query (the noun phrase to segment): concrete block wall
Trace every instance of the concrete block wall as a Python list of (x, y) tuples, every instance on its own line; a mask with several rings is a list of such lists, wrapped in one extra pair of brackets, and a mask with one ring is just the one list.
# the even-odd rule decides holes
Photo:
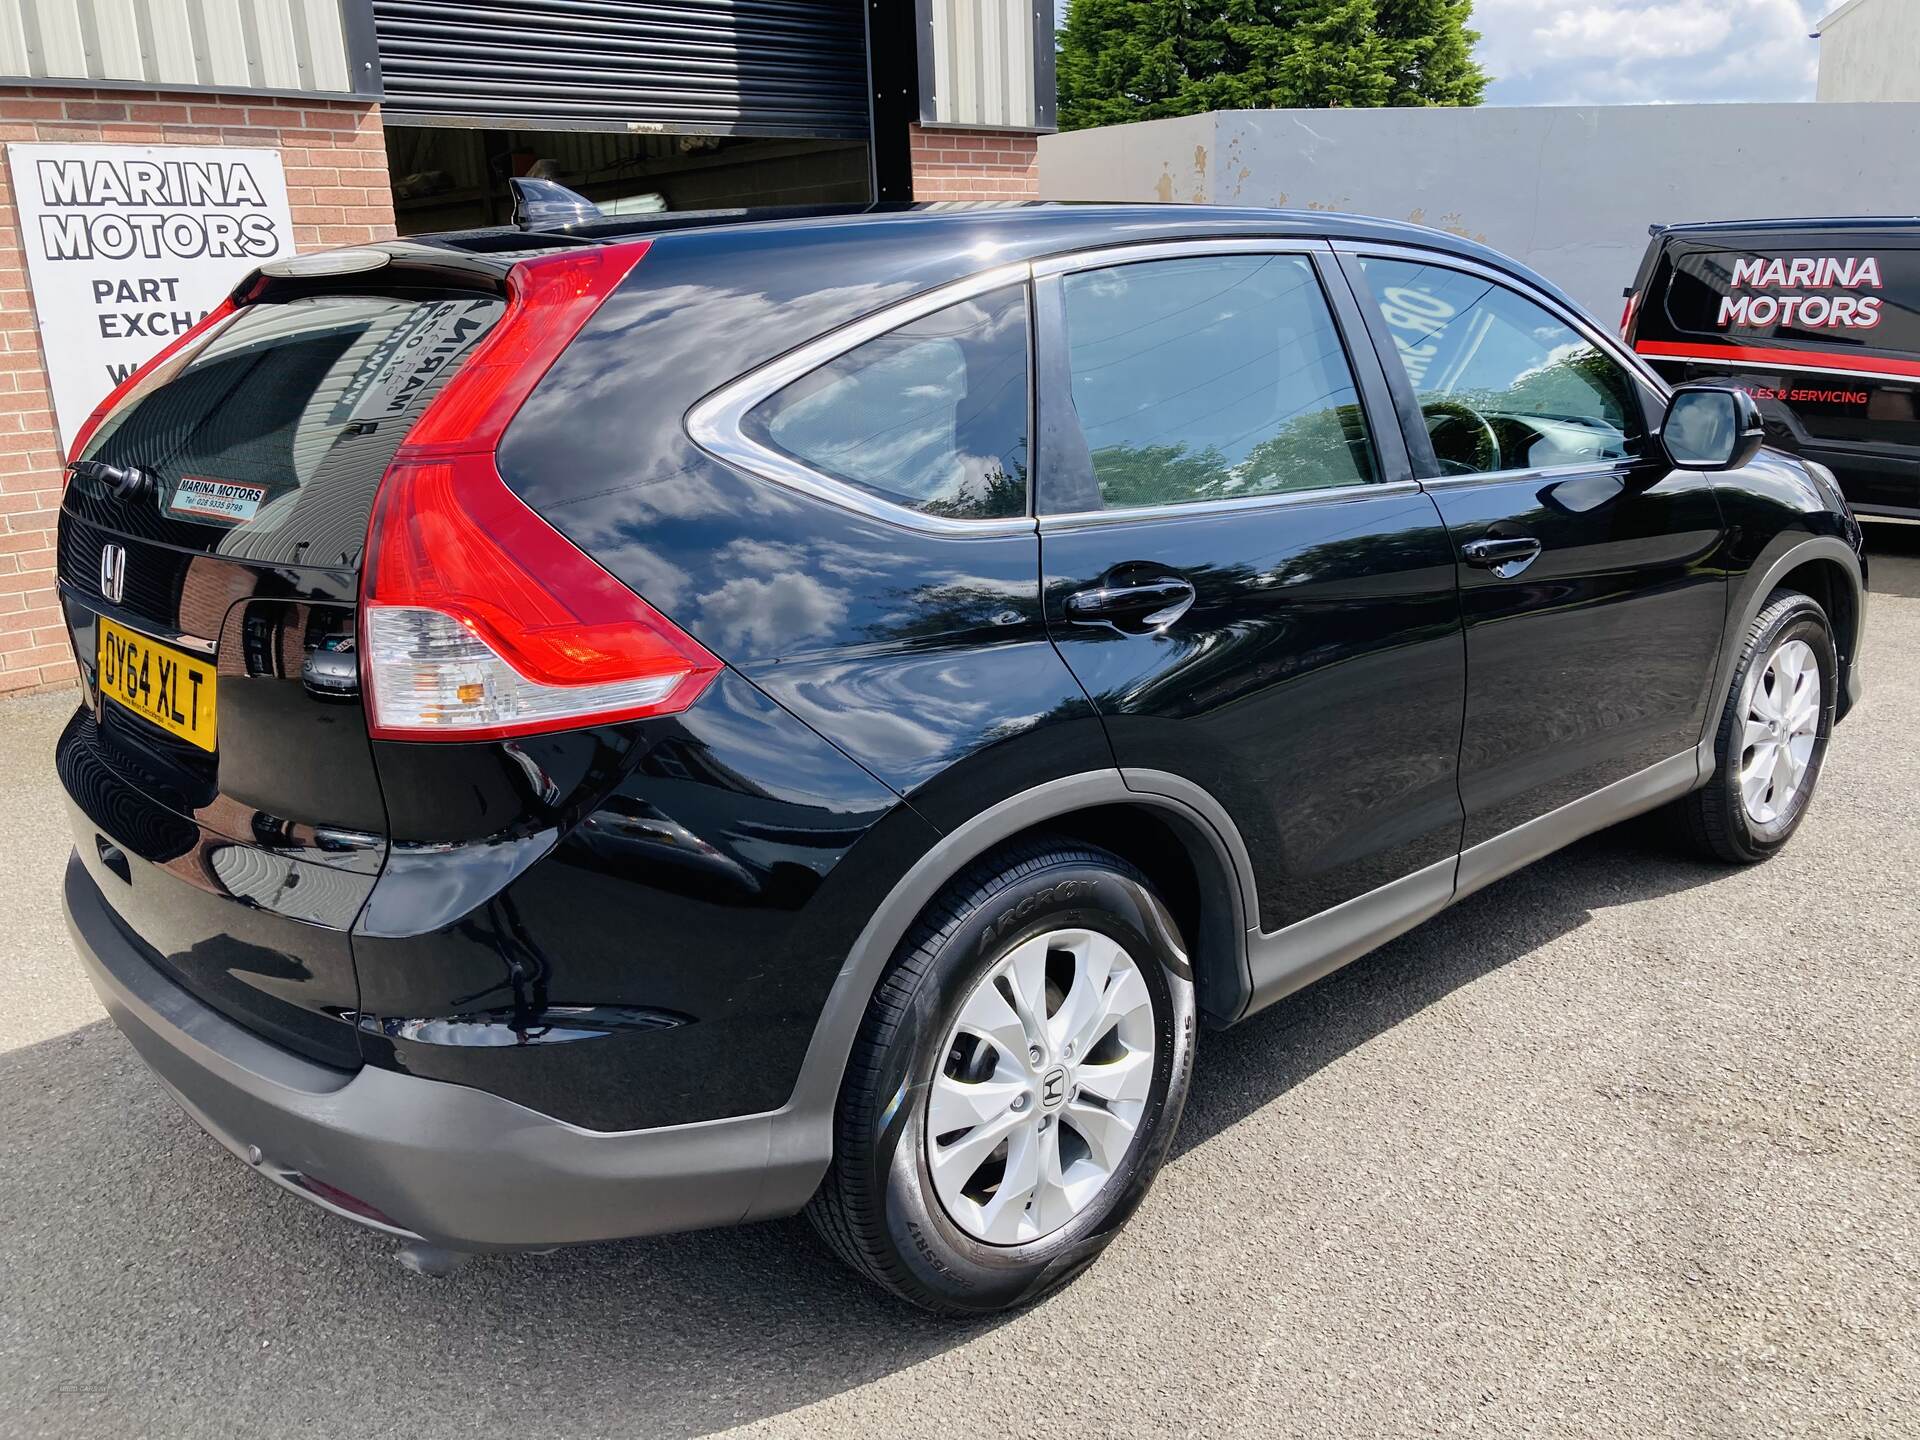
[(1622, 288), (1632, 281), (1647, 244), (1648, 224), (1790, 215), (1914, 214), (1920, 187), (1920, 104), (1808, 104), (1804, 103), (1234, 111), (1043, 136), (1039, 144), (1041, 193), (1047, 199), (1191, 202), (1347, 212), (1420, 223), (1483, 241), (1554, 279), (1609, 326), (1619, 319)]

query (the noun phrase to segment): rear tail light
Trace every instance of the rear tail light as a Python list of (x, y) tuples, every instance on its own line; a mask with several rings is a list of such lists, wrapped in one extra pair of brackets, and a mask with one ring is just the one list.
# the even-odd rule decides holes
[(373, 735), (389, 739), (493, 739), (677, 712), (694, 703), (721, 663), (557, 532), (506, 487), (495, 465), (493, 450), (514, 414), (570, 340), (646, 251), (643, 244), (578, 250), (521, 263), (510, 273), (508, 310), (413, 428), (382, 480), (373, 509), (362, 576), (361, 661)]
[(1625, 301), (1620, 323), (1620, 332), (1622, 339), (1630, 342), (1641, 299), (1641, 292), (1630, 290), (1625, 293)]
[(69, 467), (78, 460), (99, 428), (113, 413), (173, 378), (237, 309), (230, 295), (194, 325), (177, 336), (152, 358), (134, 370), (109, 393), (91, 413), (76, 434), (67, 456)]

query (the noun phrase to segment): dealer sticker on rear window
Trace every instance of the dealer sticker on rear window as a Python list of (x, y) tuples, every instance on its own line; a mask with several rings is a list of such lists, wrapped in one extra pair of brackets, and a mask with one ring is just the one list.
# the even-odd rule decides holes
[(176, 515), (218, 520), (237, 524), (253, 519), (266, 492), (266, 485), (215, 479), (188, 475), (180, 477), (166, 508)]

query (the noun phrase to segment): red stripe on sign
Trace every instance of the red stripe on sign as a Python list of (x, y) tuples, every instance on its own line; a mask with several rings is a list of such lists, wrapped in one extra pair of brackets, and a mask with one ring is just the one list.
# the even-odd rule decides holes
[(1746, 362), (1764, 366), (1920, 377), (1920, 361), (1874, 357), (1820, 350), (1791, 350), (1734, 345), (1698, 346), (1655, 341), (1639, 341), (1634, 348), (1644, 356), (1715, 364), (1731, 361)]

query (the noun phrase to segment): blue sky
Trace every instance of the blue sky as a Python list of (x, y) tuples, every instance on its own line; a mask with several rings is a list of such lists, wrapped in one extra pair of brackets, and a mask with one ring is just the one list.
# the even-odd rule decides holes
[[(1473, 24), (1482, 34), (1479, 61), (1496, 78), (1485, 99), (1492, 104), (1590, 104), (1746, 100), (1800, 101), (1813, 99), (1818, 44), (1807, 37), (1816, 22), (1842, 0), (1476, 0)], [(1056, 0), (1063, 18), (1067, 0)]]
[(1807, 37), (1817, 21), (1841, 0), (1476, 0), (1473, 25), (1483, 34), (1477, 57), (1495, 79), (1485, 99), (1492, 104), (1587, 104), (1751, 100), (1797, 101), (1813, 99), (1818, 43)]

